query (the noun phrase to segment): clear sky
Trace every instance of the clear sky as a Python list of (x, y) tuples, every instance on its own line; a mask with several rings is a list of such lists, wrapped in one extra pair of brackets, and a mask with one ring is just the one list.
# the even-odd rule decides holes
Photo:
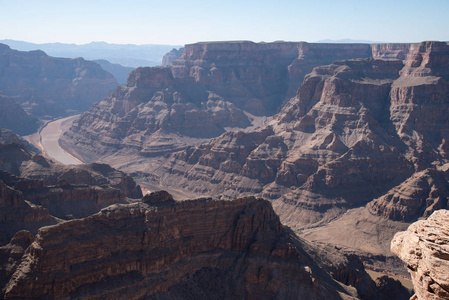
[(263, 0), (227, 0), (222, 1), (176, 0), (0, 0), (0, 39), (12, 39), (37, 43), (56, 42), (83, 44), (95, 41), (124, 44), (166, 44), (177, 45), (205, 41), (230, 40), (273, 41), (278, 40), (311, 42), (327, 39), (337, 40), (342, 39), (367, 40), (389, 42), (417, 42), (425, 40), (449, 41), (449, 0), (372, 0), (279, 0), (275, 1)]

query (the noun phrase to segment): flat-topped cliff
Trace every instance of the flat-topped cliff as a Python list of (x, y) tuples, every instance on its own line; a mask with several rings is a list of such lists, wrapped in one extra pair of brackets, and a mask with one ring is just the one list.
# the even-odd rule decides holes
[[(134, 149), (134, 153), (146, 156), (161, 156), (204, 141), (204, 139), (217, 136), (230, 128), (246, 128), (255, 120), (254, 116), (270, 116), (277, 112), (283, 103), (295, 95), (304, 78), (314, 67), (331, 63), (335, 61), (354, 58), (407, 56), (406, 49), (412, 46), (396, 44), (389, 47), (379, 46), (373, 52), (374, 46), (366, 44), (313, 44), (302, 42), (255, 43), (247, 41), (238, 42), (221, 42), (199, 43), (186, 45), (180, 57), (164, 67), (139, 68), (130, 73), (127, 84), (118, 88), (108, 97), (97, 103), (77, 121), (63, 139), (65, 146), (93, 161), (99, 158), (104, 158), (124, 148)], [(402, 53), (395, 56), (396, 50)]]

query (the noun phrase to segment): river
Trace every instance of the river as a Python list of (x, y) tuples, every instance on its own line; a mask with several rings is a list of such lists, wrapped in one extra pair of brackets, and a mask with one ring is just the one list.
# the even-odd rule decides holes
[(39, 133), (39, 142), (41, 147), (46, 153), (50, 158), (67, 165), (72, 164), (76, 165), (84, 163), (70, 154), (60, 147), (59, 142), (60, 137), (80, 115), (75, 115), (54, 121), (47, 124)]

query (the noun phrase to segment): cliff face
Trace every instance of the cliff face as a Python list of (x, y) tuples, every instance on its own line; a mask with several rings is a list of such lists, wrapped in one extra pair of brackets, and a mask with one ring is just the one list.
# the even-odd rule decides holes
[(20, 105), (15, 102), (12, 98), (4, 96), (0, 94), (0, 128), (4, 128), (12, 130), (18, 134), (25, 135), (30, 134), (37, 131), (39, 124), (38, 120), (26, 113)]
[(449, 262), (449, 252), (448, 248), (449, 242), (449, 235), (447, 229), (449, 225), (449, 211), (445, 210), (436, 210), (427, 220), (423, 220), (413, 223), (406, 231), (397, 233), (391, 243), (391, 250), (397, 255), (406, 263), (413, 282), (415, 294), (412, 299), (449, 299), (449, 282), (448, 278)]
[[(117, 88), (111, 95), (95, 105), (79, 119), (64, 137), (64, 143), (68, 148), (93, 159), (106, 156), (123, 148), (134, 149), (136, 153), (147, 156), (160, 156), (205, 141), (197, 139), (218, 136), (230, 127), (247, 128), (254, 119), (250, 114), (258, 116), (271, 116), (278, 110), (284, 101), (294, 96), (305, 75), (317, 66), (343, 59), (371, 57), (373, 53), (370, 45), (356, 44), (315, 44), (286, 42), (264, 43), (242, 42), (217, 42), (186, 45), (181, 56), (166, 67), (140, 68), (130, 73), (127, 85)], [(386, 51), (381, 48), (374, 54), (380, 56)]]
[(42, 51), (23, 52), (10, 49), (7, 45), (0, 44), (0, 92), (14, 98), (31, 114), (37, 116), (58, 116), (66, 114), (66, 110), (87, 110), (92, 103), (100, 100), (107, 95), (117, 86), (117, 82), (111, 74), (103, 70), (98, 64), (79, 58), (74, 59), (56, 58), (48, 56)]
[[(446, 135), (449, 129), (446, 74), (449, 69), (446, 64), (449, 57), (446, 43), (429, 42), (421, 44), (405, 63), (398, 60), (378, 60), (372, 59), (341, 61), (328, 66), (318, 67), (306, 77), (296, 96), (289, 101), (268, 125), (254, 131), (227, 133), (204, 145), (191, 148), (174, 155), (171, 163), (163, 166), (157, 172), (161, 181), (202, 193), (221, 194), (225, 197), (233, 197), (247, 193), (257, 193), (271, 199), (282, 199), (274, 204), (284, 221), (292, 225), (304, 225), (334, 217), (343, 209), (363, 205), (375, 199), (370, 205), (371, 212), (388, 217), (394, 220), (409, 221), (424, 215), (429, 215), (433, 210), (446, 207)], [(397, 197), (389, 195), (404, 190), (404, 197), (399, 202)], [(303, 210), (311, 212), (304, 215)]]
[(183, 47), (178, 49), (174, 48), (169, 52), (163, 56), (162, 61), (162, 66), (166, 66), (170, 64), (175, 60), (179, 58), (184, 51), (184, 49)]
[(64, 298), (68, 297), (96, 299), (120, 297), (130, 299), (178, 299), (183, 298), (208, 299), (212, 298), (235, 299), (338, 299), (355, 296), (354, 290), (334, 281), (305, 250), (308, 246), (303, 242), (294, 240), (283, 228), (268, 202), (253, 198), (246, 198), (230, 201), (195, 200), (178, 203), (162, 198), (160, 202), (127, 204), (111, 206), (92, 216), (40, 229), (32, 244), (26, 251), (20, 263), (6, 285), (5, 298), (39, 297)]
[(114, 203), (126, 203), (128, 198), (142, 198), (141, 190), (131, 177), (104, 164), (97, 164), (74, 166), (66, 166), (57, 164), (32, 151), (26, 143), (11, 131), (5, 130), (0, 130), (0, 218), (3, 225), (0, 231), (0, 245), (6, 244), (19, 230), (30, 230), (34, 235), (39, 227), (57, 222), (56, 218), (65, 219), (84, 217), (96, 212), (102, 208)]

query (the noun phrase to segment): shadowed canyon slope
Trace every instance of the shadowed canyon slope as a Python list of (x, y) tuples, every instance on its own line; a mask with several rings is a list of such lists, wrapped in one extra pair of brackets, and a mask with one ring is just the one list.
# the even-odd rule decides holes
[(113, 203), (124, 203), (128, 198), (140, 198), (143, 194), (131, 177), (104, 164), (96, 164), (73, 166), (67, 166), (55, 163), (38, 154), (36, 149), (32, 149), (28, 144), (12, 132), (8, 130), (0, 129), (0, 219), (1, 223), (0, 236), (0, 245), (6, 244), (19, 230), (26, 229), (35, 234), (38, 228), (47, 224), (53, 224), (65, 219), (85, 217)]
[(217, 42), (186, 45), (181, 56), (166, 67), (146, 68), (139, 68), (130, 73), (127, 85), (117, 88), (111, 95), (95, 105), (81, 117), (64, 138), (67, 147), (92, 160), (106, 157), (117, 150), (126, 148), (125, 152), (133, 151), (144, 156), (158, 156), (202, 142), (207, 138), (218, 136), (230, 127), (245, 128), (259, 116), (272, 116), (285, 101), (295, 95), (306, 74), (317, 66), (331, 63), (336, 60), (371, 57), (407, 57), (410, 49), (417, 46), (408, 44), (392, 44), (372, 46), (365, 44), (317, 44), (285, 42), (265, 43), (241, 42)]
[(0, 44), (0, 93), (12, 97), (18, 103), (22, 105), (27, 112), (35, 116), (44, 117), (53, 117), (65, 115), (72, 111), (83, 111), (88, 109), (93, 102), (100, 100), (111, 92), (118, 84), (112, 75), (101, 68), (98, 64), (79, 58), (70, 59), (50, 57), (40, 50), (25, 52), (13, 50), (4, 44)]
[[(352, 299), (365, 296), (375, 298), (380, 295), (356, 258), (346, 258), (336, 253), (313, 247), (296, 237), (283, 227), (267, 201), (253, 197), (238, 199), (234, 201), (214, 201), (206, 199), (178, 202), (173, 201), (168, 193), (160, 192), (143, 197), (142, 202), (112, 205), (89, 217), (41, 228), (35, 238), (29, 237), (31, 243), (7, 283), (5, 293), (7, 299), (27, 297), (75, 298), (104, 299), (118, 296), (128, 299), (286, 299)], [(0, 250), (6, 252), (22, 240), (25, 233), (20, 232), (11, 243)], [(345, 286), (342, 282), (356, 286), (359, 291), (359, 295), (354, 287)]]

